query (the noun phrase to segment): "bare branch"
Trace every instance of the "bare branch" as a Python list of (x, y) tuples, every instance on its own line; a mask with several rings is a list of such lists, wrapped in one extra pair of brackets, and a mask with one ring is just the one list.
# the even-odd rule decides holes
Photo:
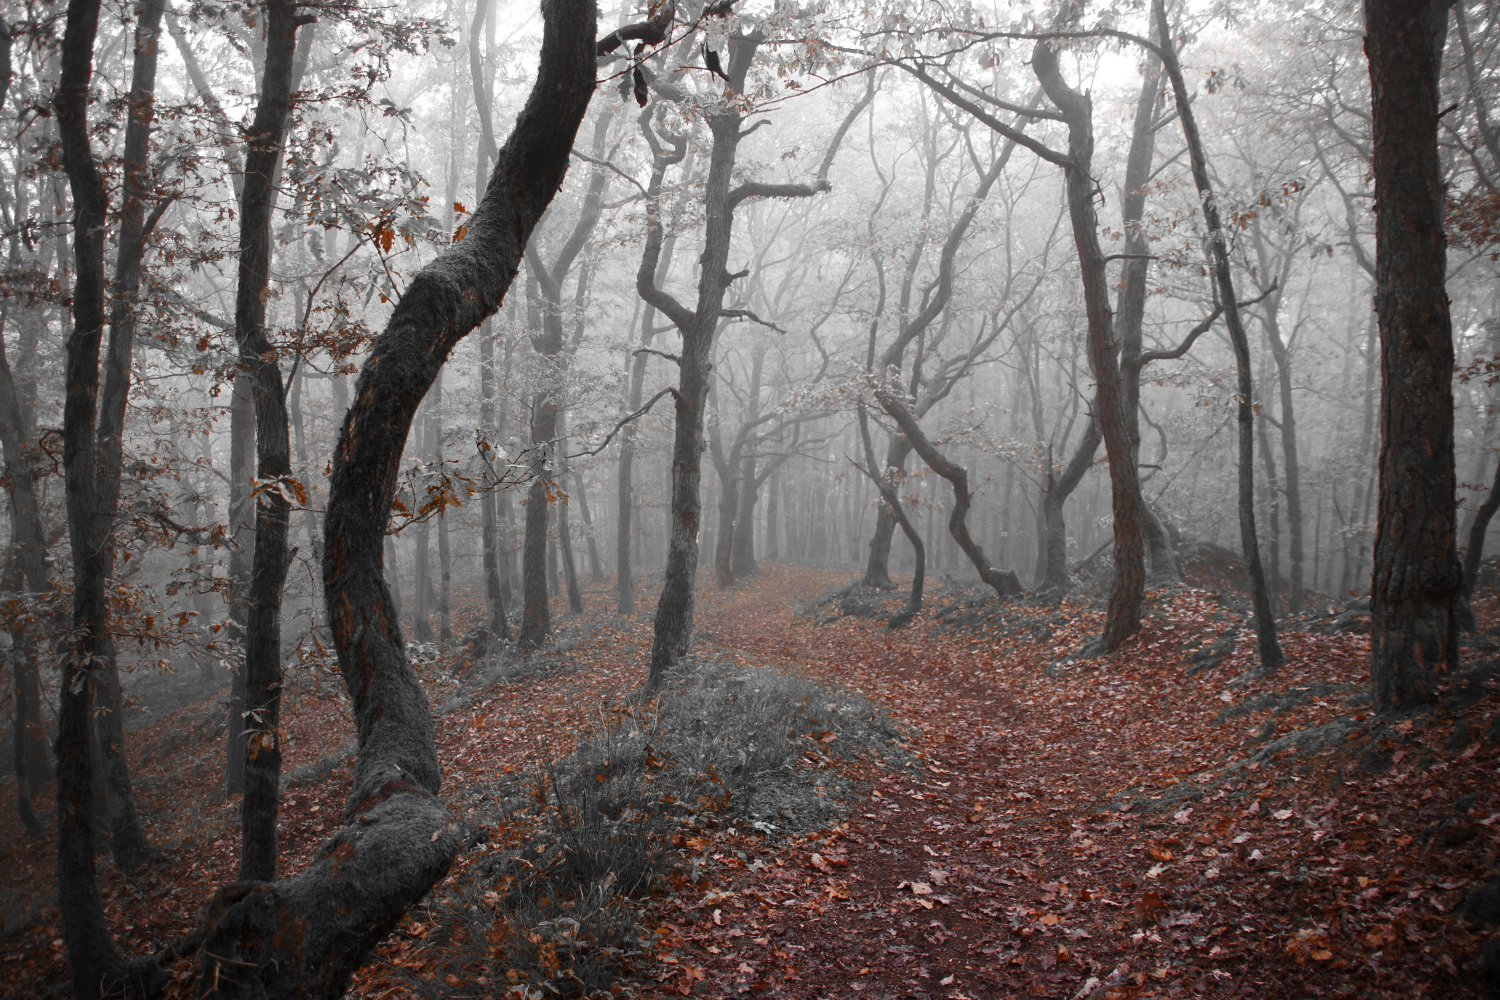
[(569, 460), (596, 455), (604, 450), (623, 428), (649, 412), (656, 402), (668, 395), (677, 396), (677, 388), (669, 386), (660, 391), (641, 407), (618, 422), (615, 426), (597, 447), (568, 455)]

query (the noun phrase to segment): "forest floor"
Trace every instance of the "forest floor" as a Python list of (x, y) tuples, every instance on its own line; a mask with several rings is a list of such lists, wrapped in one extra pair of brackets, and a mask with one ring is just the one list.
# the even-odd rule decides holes
[[(850, 574), (772, 565), (739, 589), (704, 591), (697, 616), (699, 658), (740, 672), (715, 691), (740, 690), (748, 668), (773, 670), (868, 699), (891, 724), (875, 737), (813, 722), (794, 733), (789, 763), (830, 806), (818, 824), (753, 821), (727, 808), (733, 781), (709, 765), (705, 779), (726, 792), (677, 809), (678, 827), (651, 827), (665, 876), (646, 881), (616, 918), (634, 923), (615, 950), (618, 995), (724, 997), (1458, 997), (1500, 995), (1500, 633), (1497, 601), (1480, 602), (1481, 629), (1439, 707), (1410, 717), (1375, 716), (1365, 695), (1368, 642), (1355, 615), (1308, 614), (1283, 636), (1289, 664), (1271, 678), (1255, 671), (1253, 638), (1235, 607), (1211, 591), (1184, 589), (1152, 595), (1145, 628), (1114, 657), (1078, 657), (1103, 624), (1093, 606), (1000, 606), (958, 586), (932, 594), (928, 612), (904, 629), (887, 631), (883, 615), (901, 599), (825, 600)], [(468, 941), (512, 902), (518, 859), (526, 868), (551, 781), (564, 820), (562, 761), (615, 726), (633, 725), (656, 741), (637, 697), (651, 638), (648, 613), (632, 620), (597, 612), (563, 621), (562, 642), (540, 659), (470, 664), (435, 657), (420, 667), (438, 718), (445, 798), (473, 824), (472, 844), (444, 885), (388, 941), (356, 984), (356, 996), (571, 995), (582, 989), (564, 943), (581, 950), (579, 920), (541, 914), (528, 973), (496, 963), (499, 934)], [(123, 949), (140, 953), (189, 930), (212, 889), (234, 877), (237, 810), (220, 794), (222, 699), (208, 696), (134, 726), (131, 749), (141, 807), (163, 859), (129, 879), (101, 864), (108, 908)], [(351, 727), (335, 675), (307, 672), (288, 679), (282, 867), (294, 873), (338, 824), (352, 760)], [(0, 868), (7, 872), (0, 946), (0, 994), (62, 995), (65, 973), (52, 879), (52, 844), (28, 840), (8, 808), (0, 823)], [(536, 793), (535, 817), (500, 805)], [(646, 769), (664, 768), (645, 742)], [(579, 773), (611, 764), (597, 753)], [(612, 869), (589, 892), (617, 882)]]

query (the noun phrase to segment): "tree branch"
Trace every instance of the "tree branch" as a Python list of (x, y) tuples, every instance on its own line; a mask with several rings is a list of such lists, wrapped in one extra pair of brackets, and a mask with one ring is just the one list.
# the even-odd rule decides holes
[(596, 455), (603, 451), (617, 435), (622, 430), (628, 425), (648, 413), (656, 402), (669, 395), (677, 396), (677, 388), (668, 386), (660, 391), (641, 407), (618, 422), (615, 426), (597, 447), (568, 455), (569, 460)]

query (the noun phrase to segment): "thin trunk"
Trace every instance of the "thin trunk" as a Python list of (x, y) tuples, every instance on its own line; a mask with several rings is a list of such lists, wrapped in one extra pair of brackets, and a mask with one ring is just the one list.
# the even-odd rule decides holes
[[(676, 423), (671, 464), (670, 532), (664, 582), (654, 621), (652, 654), (648, 685), (657, 686), (669, 668), (685, 659), (692, 639), (701, 510), (700, 484), (705, 412), (710, 383), (714, 339), (721, 317), (726, 290), (733, 279), (727, 267), (735, 206), (745, 199), (759, 196), (806, 197), (829, 187), (823, 175), (813, 185), (779, 185), (745, 181), (731, 191), (737, 150), (742, 137), (743, 112), (737, 104), (729, 100), (708, 116), (712, 145), (703, 194), (705, 209), (704, 247), (700, 260), (696, 305), (691, 310), (653, 284), (661, 248), (661, 219), (648, 214), (648, 245), (636, 277), (639, 294), (670, 319), (682, 337), (675, 402)], [(726, 87), (734, 93), (743, 92), (748, 71), (763, 37), (754, 31), (730, 38)], [(852, 120), (847, 118), (830, 145), (832, 151)]]
[[(1060, 475), (1055, 473), (1049, 455), (1047, 480), (1042, 492), (1040, 517), (1042, 569), (1036, 584), (1037, 590), (1061, 597), (1070, 591), (1072, 583), (1069, 567), (1064, 505), (1077, 488), (1094, 459), (1102, 439), (1099, 421), (1095, 415), (1090, 415), (1079, 443)], [(1099, 406), (1096, 400), (1094, 407), (1096, 414)]]
[[(571, 531), (571, 498), (564, 493), (558, 506), (558, 534), (557, 541), (563, 579), (568, 598), (570, 613), (583, 614), (584, 607), (573, 550)], [(561, 491), (561, 485), (567, 475), (565, 418), (560, 414), (558, 428), (559, 438), (557, 451), (558, 469), (557, 490)]]
[(922, 431), (914, 416), (900, 399), (884, 394), (878, 394), (877, 399), (927, 465), (951, 485), (954, 497), (948, 523), (951, 536), (968, 559), (983, 582), (989, 586), (1003, 599), (1020, 594), (1022, 589), (1015, 573), (998, 569), (990, 565), (980, 545), (972, 537), (967, 526), (967, 515), (972, 499), (968, 484), (968, 473), (966, 469), (942, 455)]
[(1197, 125), (1166, 18), (1164, 0), (1153, 0), (1153, 15), (1161, 58), (1171, 83), (1205, 223), (1223, 315), (1234, 350), (1237, 371), (1238, 477), (1238, 514), (1243, 559), (1250, 579), (1261, 668), (1268, 672), (1276, 669), (1284, 662), (1258, 544), (1254, 504), (1254, 414), (1253, 383), (1248, 338), (1241, 320), (1228, 253), (1227, 242)]
[(779, 472), (771, 478), (766, 515), (766, 557), (773, 561), (781, 559), (780, 539), (782, 534), (778, 529), (780, 522), (780, 509), (781, 481)]
[[(883, 507), (877, 513), (875, 529), (871, 538), (862, 585), (884, 589), (895, 588), (889, 573), (891, 547), (897, 522), (894, 512)], [(884, 468), (886, 476), (899, 487), (905, 475), (905, 462), (911, 451), (910, 441), (897, 434), (889, 442)]]
[(603, 568), (601, 564), (592, 514), (588, 501), (582, 474), (575, 470), (570, 470), (573, 489), (570, 495), (577, 500), (585, 537), (588, 557), (590, 578), (591, 582), (598, 583), (604, 580)]
[(731, 553), (731, 571), (736, 578), (743, 578), (759, 571), (755, 558), (755, 513), (759, 492), (757, 486), (756, 457), (752, 454), (744, 457), (739, 478), (739, 495), (737, 501), (737, 518)]
[(520, 649), (527, 651), (538, 649), (544, 644), (551, 628), (549, 598), (547, 592), (547, 526), (550, 491), (547, 481), (540, 475), (535, 475), (527, 494), (522, 566), (523, 608), (521, 625), (517, 641)]
[[(451, 581), (452, 573), (449, 525), (446, 507), (439, 512), (437, 520), (438, 564), (438, 576), (435, 601), (439, 619), (438, 642), (443, 649), (452, 649), (453, 643), (451, 604)], [(429, 446), (433, 460), (443, 476), (447, 475), (444, 459), (443, 382), (440, 371), (429, 394)]]
[[(488, 612), (481, 651), (489, 651), (498, 641), (510, 638), (510, 628), (507, 616), (505, 589), (501, 572), (501, 547), (497, 502), (493, 488), (486, 487), (481, 494), (482, 569)], [(493, 323), (487, 319), (479, 332), (480, 373), (479, 440), (477, 445), (482, 460), (487, 463), (493, 460), (497, 452), (493, 442), (498, 439), (498, 430), (495, 426), (495, 389)]]
[(272, 220), (277, 192), (275, 185), (291, 111), (292, 87), (299, 17), (295, 0), (266, 0), (267, 50), (256, 113), (246, 138), (245, 176), (241, 204), (240, 256), (236, 300), (236, 332), (242, 368), (255, 386), (257, 475), (256, 534), (245, 643), (246, 757), (241, 818), (241, 880), (272, 880), (277, 874), (280, 759), (281, 619), (282, 594), (290, 560), (288, 541), (290, 502), (287, 494), (301, 488), (287, 483), (291, 475), (289, 423), (281, 371), (265, 325), (272, 249)]
[(1491, 521), (1496, 511), (1500, 509), (1500, 464), (1498, 464), (1486, 497), (1477, 509), (1468, 533), (1468, 539), (1463, 561), (1464, 577), (1464, 591), (1466, 600), (1472, 601), (1482, 559), (1485, 539)]
[(1268, 439), (1267, 421), (1263, 415), (1257, 426), (1257, 432), (1260, 439), (1262, 463), (1266, 478), (1266, 520), (1269, 534), (1268, 557), (1269, 569), (1268, 589), (1273, 609), (1281, 606), (1281, 582), (1280, 553), (1281, 549), (1280, 510), (1280, 500), (1282, 490), (1275, 458)]
[[(632, 549), (632, 523), (639, 518), (639, 508), (634, 505), (634, 474), (638, 429), (634, 421), (622, 429), (619, 462), (617, 469), (616, 552), (617, 611), (623, 615), (634, 615), (636, 610), (634, 589)], [(653, 246), (658, 256), (651, 269), (650, 282), (658, 286), (670, 272), (676, 245), (676, 234), (666, 235), (660, 221), (660, 196), (667, 169), (687, 159), (688, 143), (679, 138), (669, 149), (654, 149), (652, 172), (646, 190), (648, 219), (658, 224), (647, 226), (648, 253)], [(630, 376), (626, 408), (626, 414), (638, 412), (642, 404), (650, 345), (654, 337), (658, 311), (648, 299), (641, 313), (640, 346), (629, 361)]]
[[(481, 56), (481, 33), (487, 31), (484, 38), (489, 48), (493, 48), (493, 19), (489, 18), (491, 0), (477, 0), (468, 42), (472, 87), (482, 133), (482, 141), (476, 144), (474, 188), (476, 196), (483, 191), (494, 154), (495, 142), (492, 132), (491, 115), (493, 80), (487, 58)], [(506, 586), (501, 570), (501, 545), (496, 498), (492, 489), (486, 487), (481, 494), (482, 573), (484, 581), (488, 615), (482, 634), (481, 653), (491, 649), (500, 641), (511, 636), (506, 606)], [(493, 321), (487, 318), (479, 331), (480, 396), (479, 411), (480, 432), (477, 444), (482, 462), (488, 464), (497, 454), (494, 442), (501, 440), (501, 430), (496, 424), (496, 383)]]

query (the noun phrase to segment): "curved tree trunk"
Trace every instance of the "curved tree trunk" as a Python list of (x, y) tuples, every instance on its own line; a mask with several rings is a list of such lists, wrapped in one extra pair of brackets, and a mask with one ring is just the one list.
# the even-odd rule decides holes
[[(675, 404), (676, 421), (672, 453), (668, 551), (664, 582), (654, 619), (652, 655), (648, 685), (658, 685), (668, 669), (686, 656), (692, 639), (701, 514), (701, 478), (705, 412), (710, 384), (714, 337), (721, 318), (726, 290), (733, 279), (727, 268), (735, 207), (747, 198), (764, 196), (805, 197), (829, 188), (823, 176), (813, 184), (764, 184), (748, 180), (730, 190), (744, 117), (738, 105), (729, 100), (708, 118), (712, 144), (703, 197), (705, 205), (704, 249), (701, 254), (696, 305), (689, 309), (654, 284), (661, 246), (661, 219), (648, 213), (648, 245), (637, 273), (637, 288), (642, 297), (670, 319), (682, 336)], [(754, 31), (730, 38), (726, 89), (742, 93), (748, 69), (764, 37)]]
[[(640, 516), (634, 501), (634, 466), (638, 430), (634, 421), (621, 430), (621, 446), (617, 471), (616, 553), (617, 609), (622, 616), (636, 614), (632, 551), (634, 520)], [(689, 144), (680, 137), (665, 147), (658, 143), (648, 124), (642, 126), (653, 152), (652, 171), (646, 188), (647, 244), (642, 257), (651, 256), (651, 269), (645, 280), (656, 288), (670, 271), (676, 245), (675, 231), (668, 236), (660, 219), (660, 196), (667, 170), (688, 157)], [(646, 298), (641, 317), (640, 347), (631, 358), (626, 413), (635, 413), (641, 408), (650, 347), (654, 338), (658, 309)]]
[(419, 404), (454, 345), (495, 309), (511, 283), (530, 232), (562, 180), (577, 127), (586, 109), (594, 81), (594, 4), (581, 0), (553, 0), (545, 6), (542, 56), (537, 81), (470, 224), (467, 240), (449, 247), (413, 279), (364, 366), (335, 454), (325, 533), (324, 580), (330, 627), (353, 706), (359, 749), (346, 825), (325, 844), (307, 871), (290, 879), (236, 884), (220, 892), (211, 903), (201, 955), (201, 988), (224, 997), (281, 996), (336, 998), (376, 944), (446, 871), (461, 843), (459, 828), (437, 796), (440, 779), (432, 718), (423, 692), (406, 656), (382, 569), (381, 545), (399, 473), (401, 454)]
[[(1142, 335), (1151, 249), (1144, 227), (1146, 193), (1151, 181), (1155, 150), (1155, 119), (1160, 89), (1160, 62), (1148, 56), (1138, 97), (1124, 179), (1121, 214), (1125, 239), (1114, 326), (1119, 343), (1121, 363), (1121, 405), (1133, 461), (1139, 471), (1141, 440), (1140, 378), (1144, 369)], [(1149, 568), (1148, 583), (1155, 586), (1180, 585), (1181, 577), (1171, 539), (1144, 498), (1141, 507), (1142, 534)]]
[(1018, 578), (1014, 572), (997, 569), (990, 565), (981, 547), (968, 530), (966, 518), (972, 499), (968, 484), (968, 470), (943, 456), (925, 435), (915, 417), (901, 399), (879, 392), (877, 399), (925, 463), (935, 472), (950, 483), (955, 498), (949, 516), (949, 532), (985, 584), (991, 587), (1000, 598), (1005, 599), (1023, 593)]

